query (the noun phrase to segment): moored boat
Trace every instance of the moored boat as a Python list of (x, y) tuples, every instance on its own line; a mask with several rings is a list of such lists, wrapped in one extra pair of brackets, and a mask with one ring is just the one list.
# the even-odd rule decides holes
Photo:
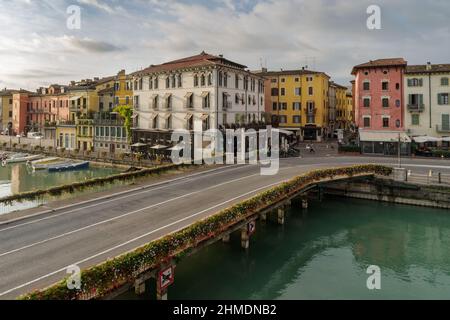
[(41, 155), (34, 155), (22, 154), (18, 154), (20, 155), (15, 155), (3, 161), (7, 164), (15, 163), (19, 163), (31, 161), (41, 159), (44, 157)]
[(55, 172), (68, 171), (85, 169), (89, 168), (89, 163), (88, 161), (84, 161), (82, 162), (71, 162), (59, 164), (52, 165), (48, 166), (48, 171), (51, 172)]
[(64, 163), (66, 161), (58, 157), (49, 157), (51, 158), (46, 158), (38, 160), (32, 161), (30, 165), (33, 169), (34, 171), (43, 170), (47, 170), (50, 166)]

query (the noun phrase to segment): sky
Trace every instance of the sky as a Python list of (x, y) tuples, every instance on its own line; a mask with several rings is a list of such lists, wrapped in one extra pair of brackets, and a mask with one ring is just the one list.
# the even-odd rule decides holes
[[(151, 65), (197, 54), (203, 51), (213, 54), (222, 54), (229, 59), (245, 65), (251, 70), (260, 70), (262, 66), (272, 70), (305, 68), (326, 72), (334, 81), (347, 86), (352, 78), (351, 69), (355, 65), (379, 58), (404, 57), (410, 64), (441, 63), (450, 63), (450, 1), (444, 0), (177, 0), (0, 0), (0, 88), (24, 88), (30, 90), (55, 83), (67, 84), (72, 80), (76, 80), (114, 75), (122, 69), (133, 72)], [(381, 10), (381, 30), (368, 30), (366, 22), (370, 15), (366, 12), (369, 5), (378, 5)], [(73, 5), (80, 7), (80, 29), (67, 28), (67, 8)]]

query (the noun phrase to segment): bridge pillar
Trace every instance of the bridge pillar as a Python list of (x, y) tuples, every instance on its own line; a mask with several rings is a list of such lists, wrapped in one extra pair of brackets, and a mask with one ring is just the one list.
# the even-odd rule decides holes
[(168, 299), (168, 294), (167, 289), (162, 289), (164, 290), (157, 290), (157, 300), (162, 301), (167, 301)]
[(241, 229), (241, 245), (243, 249), (247, 249), (249, 248), (250, 238), (247, 227), (245, 227)]
[(306, 198), (302, 199), (302, 209), (308, 209), (308, 200), (309, 199)]
[(145, 293), (146, 289), (145, 280), (141, 278), (137, 278), (135, 281), (134, 288), (135, 286), (135, 294), (138, 295), (143, 295)]
[(222, 237), (222, 241), (225, 243), (229, 243), (230, 241), (230, 234), (227, 234)]
[(261, 221), (267, 221), (267, 213), (262, 213), (260, 217), (261, 217)]
[(278, 207), (278, 224), (283, 225), (285, 222), (285, 209), (284, 207), (280, 207), (279, 209)]

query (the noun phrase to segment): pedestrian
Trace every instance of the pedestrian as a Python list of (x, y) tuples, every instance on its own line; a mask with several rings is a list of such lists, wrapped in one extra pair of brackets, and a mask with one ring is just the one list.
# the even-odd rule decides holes
[(310, 153), (314, 153), (315, 155), (315, 151), (312, 145), (310, 147)]

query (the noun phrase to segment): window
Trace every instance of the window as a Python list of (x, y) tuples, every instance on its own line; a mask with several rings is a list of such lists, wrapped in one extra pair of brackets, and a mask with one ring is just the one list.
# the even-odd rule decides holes
[(279, 123), (284, 124), (288, 123), (287, 122), (287, 116), (283, 115), (281, 116), (279, 116)]
[(223, 82), (223, 75), (221, 71), (220, 71), (218, 76), (219, 80), (219, 86), (222, 86)]
[(182, 76), (180, 73), (177, 78), (178, 78), (178, 87), (181, 88), (182, 86)]
[(202, 74), (201, 77), (201, 86), (205, 86), (206, 84), (206, 79), (204, 74)]
[(369, 81), (365, 81), (364, 83), (363, 81), (363, 90), (367, 91), (370, 90), (370, 83)]
[(408, 86), (409, 87), (422, 87), (423, 85), (423, 79), (413, 78), (414, 79), (409, 79), (407, 80)]
[(238, 89), (239, 89), (239, 76), (237, 73), (235, 76), (235, 88)]
[(423, 104), (423, 95), (421, 94), (409, 94), (408, 97), (408, 105), (413, 106), (422, 106)]
[(449, 94), (447, 93), (442, 93), (438, 94), (438, 104), (441, 105), (448, 105), (449, 103)]
[(285, 78), (281, 78), (281, 82), (284, 83), (285, 83)]
[(365, 98), (364, 97), (363, 102), (364, 107), (368, 107), (366, 108), (370, 107), (370, 98)]
[(204, 109), (209, 109), (210, 107), (210, 97), (209, 93), (207, 93), (203, 95), (202, 101), (202, 105)]
[(311, 97), (313, 94), (313, 87), (309, 87), (308, 89), (308, 93)]
[(176, 86), (176, 76), (174, 75), (171, 76), (172, 88), (175, 88)]
[(419, 118), (420, 120), (420, 115), (418, 114), (412, 114), (411, 117), (411, 124), (413, 125), (417, 125), (417, 127), (420, 123)]
[(287, 103), (283, 102), (284, 103), (279, 103), (279, 110), (287, 110)]
[(399, 108), (401, 105), (401, 101), (398, 99), (397, 98), (395, 105), (396, 103), (396, 107)]
[(441, 79), (441, 86), (448, 86), (449, 84), (449, 78), (445, 77), (444, 77), (442, 78)]
[(299, 102), (294, 102), (293, 105), (293, 109), (294, 111), (298, 111), (301, 110), (301, 103)]
[(158, 89), (159, 85), (159, 80), (157, 76), (154, 80), (154, 88), (157, 89)]
[(285, 88), (281, 88), (281, 96), (285, 96)]
[(235, 94), (235, 104), (239, 104), (240, 100), (240, 98), (239, 94)]
[(273, 102), (272, 108), (273, 106), (273, 111), (276, 111), (277, 109), (277, 103), (275, 102)]
[(223, 81), (224, 87), (227, 87), (228, 85), (228, 75), (225, 71)]
[(371, 125), (371, 118), (369, 117), (364, 117), (363, 120), (363, 124), (365, 128), (369, 128)]
[(396, 83), (396, 90), (399, 90), (400, 88), (400, 84), (398, 83)]
[(389, 118), (385, 117), (383, 119), (382, 117), (383, 128), (389, 128)]
[(271, 91), (271, 96), (278, 96), (279, 90), (278, 92), (278, 88), (272, 88)]
[(382, 107), (384, 108), (388, 108), (389, 106), (389, 98), (382, 98)]
[(387, 91), (389, 88), (389, 82), (385, 81), (383, 81), (382, 84), (382, 89), (383, 91)]
[(448, 114), (442, 114), (442, 130), (448, 131), (449, 129), (450, 131), (450, 115)]
[(301, 117), (299, 116), (293, 116), (293, 123), (297, 124), (301, 123)]
[(194, 75), (194, 87), (197, 87), (199, 83), (198, 79), (198, 75)]
[(210, 74), (212, 73), (208, 74), (208, 86), (211, 86), (212, 84), (212, 74)]
[(295, 88), (295, 94), (294, 92), (295, 96), (300, 96), (301, 94), (301, 88)]
[(149, 90), (152, 90), (153, 88), (153, 80), (150, 76), (149, 81)]
[(271, 83), (277, 83), (277, 79), (271, 79)]
[(300, 78), (295, 78), (295, 82), (299, 82), (300, 80)]
[(170, 88), (170, 79), (168, 76), (166, 79), (166, 89)]

